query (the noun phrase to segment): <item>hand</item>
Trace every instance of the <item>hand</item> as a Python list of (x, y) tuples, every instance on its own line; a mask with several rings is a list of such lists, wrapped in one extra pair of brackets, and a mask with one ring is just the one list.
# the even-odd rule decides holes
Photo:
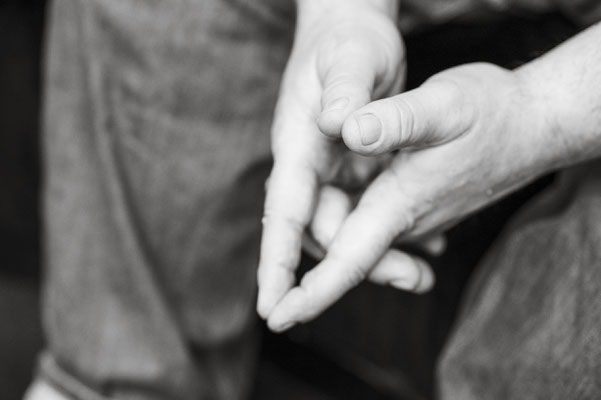
[[(266, 198), (264, 226), (258, 275), (259, 290), (258, 313), (265, 318), (294, 284), (294, 271), (299, 261), (303, 233), (324, 198), (322, 190), (338, 176), (349, 175), (360, 180), (369, 179), (379, 162), (352, 155), (340, 142), (332, 138), (340, 138), (342, 122), (354, 111), (377, 98), (400, 92), (404, 77), (404, 47), (395, 25), (397, 6), (393, 0), (331, 0), (322, 2), (299, 0), (297, 30), (294, 46), (282, 82), (272, 130), (272, 147), (274, 163)], [(395, 268), (390, 279), (404, 272)]]
[[(345, 120), (341, 134), (348, 147), (360, 154), (373, 155), (399, 150), (389, 168), (383, 171), (365, 192), (355, 210), (341, 213), (328, 229), (336, 234), (329, 242), (326, 257), (318, 266), (304, 276), (299, 286), (291, 289), (270, 312), (268, 323), (272, 329), (280, 331), (316, 316), (351, 288), (379, 267), (389, 254), (388, 246), (396, 239), (407, 240), (443, 230), (465, 216), (546, 172), (601, 157), (601, 90), (601, 53), (598, 44), (601, 39), (601, 23), (597, 23), (542, 57), (512, 72), (487, 64), (473, 64), (455, 68), (434, 76), (420, 88), (392, 98), (371, 103), (357, 111)], [(396, 259), (398, 270), (420, 271), (419, 260), (407, 256)]]
[[(337, 226), (329, 228), (336, 233), (322, 262), (304, 276), (299, 286), (291, 289), (270, 314), (268, 324), (278, 331), (313, 318), (368, 275), (372, 269), (387, 253), (394, 239), (412, 240), (443, 231), (464, 217), (533, 179), (548, 169), (551, 157), (541, 145), (545, 124), (545, 111), (529, 92), (520, 74), (485, 64), (473, 64), (449, 70), (433, 77), (418, 89), (387, 99), (373, 102), (355, 112), (343, 123), (342, 136), (346, 145), (355, 152), (365, 155), (377, 155), (399, 150), (389, 167), (380, 174), (364, 193), (356, 208), (337, 218)], [(404, 255), (395, 259), (398, 268), (408, 270), (424, 269), (419, 260)]]

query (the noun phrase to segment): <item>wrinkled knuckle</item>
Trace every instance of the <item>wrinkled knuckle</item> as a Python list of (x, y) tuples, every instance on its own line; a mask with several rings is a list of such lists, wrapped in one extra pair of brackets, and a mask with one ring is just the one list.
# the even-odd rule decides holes
[(270, 225), (276, 226), (279, 225), (285, 226), (292, 230), (296, 233), (301, 234), (304, 230), (304, 222), (299, 219), (281, 212), (280, 212), (274, 207), (269, 203), (267, 203), (264, 209), (264, 214), (262, 220), (263, 226)]
[(394, 114), (394, 122), (393, 127), (394, 133), (389, 139), (392, 145), (397, 146), (410, 145), (417, 141), (416, 135), (417, 131), (416, 122), (416, 116), (418, 112), (417, 108), (420, 107), (419, 103), (414, 99), (409, 100), (406, 96), (399, 96), (396, 101), (392, 102), (393, 107), (390, 111), (393, 116)]
[(346, 71), (344, 72), (336, 72), (327, 78), (322, 97), (322, 107), (326, 106), (328, 101), (344, 96), (349, 97), (355, 97), (364, 102), (370, 101), (370, 87), (351, 71)]

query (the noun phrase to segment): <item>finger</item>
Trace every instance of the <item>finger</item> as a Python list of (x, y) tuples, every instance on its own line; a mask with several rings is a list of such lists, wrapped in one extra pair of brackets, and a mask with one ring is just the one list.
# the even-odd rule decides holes
[[(391, 94), (391, 90), (399, 90), (404, 81), (405, 71), (403, 42), (398, 29), (390, 18), (398, 8), (397, 4), (390, 7), (382, 14), (369, 12), (356, 16), (343, 16), (332, 30), (327, 33), (317, 48), (316, 61), (318, 75), (322, 88), (322, 113), (319, 119), (319, 128), (327, 135), (339, 138), (343, 121), (349, 113), (366, 104), (372, 99)], [(306, 28), (301, 17), (299, 26)]]
[(409, 229), (411, 224), (397, 209), (397, 196), (389, 195), (396, 190), (394, 186), (390, 187), (391, 182), (381, 182), (377, 184), (379, 177), (364, 195), (358, 206), (347, 218), (331, 244), (324, 260), (304, 276), (299, 286), (291, 290), (272, 311), (268, 321), (269, 326), (274, 329), (279, 329), (292, 323), (306, 321), (316, 316), (338, 299), (347, 291), (362, 281), (383, 256), (396, 236), (405, 229)]
[(433, 146), (454, 139), (468, 130), (475, 118), (475, 106), (458, 85), (452, 82), (435, 79), (426, 83), (421, 87), (399, 95), (373, 102), (355, 112), (345, 120), (342, 130), (342, 138), (349, 149), (363, 155), (383, 154), (400, 148)]
[(310, 226), (310, 232), (305, 232), (302, 243), (303, 249), (315, 259), (320, 260), (325, 257), (326, 250), (333, 239), (337, 231), (352, 208), (351, 200), (347, 194), (342, 190), (330, 185), (325, 185), (319, 191), (314, 213)]
[(405, 238), (401, 238), (395, 241), (395, 246), (412, 246), (434, 257), (442, 255), (445, 251), (447, 246), (447, 241), (443, 233), (438, 235), (430, 236), (416, 240), (409, 241)]
[(368, 279), (374, 283), (382, 285), (389, 285), (399, 289), (419, 293), (423, 293), (431, 289), (434, 284), (434, 275), (431, 268), (424, 260), (401, 251), (395, 249), (387, 250), (385, 255), (369, 273)]
[(416, 244), (418, 247), (427, 253), (432, 256), (438, 256), (442, 255), (445, 251), (447, 246), (447, 242), (445, 236), (442, 234), (434, 236), (418, 241)]
[[(317, 259), (323, 259), (330, 245), (352, 208), (352, 201), (345, 192), (333, 186), (323, 186), (320, 192), (311, 225), (312, 239), (308, 238), (303, 242), (304, 248)], [(411, 256), (397, 250), (389, 250), (368, 275), (369, 280), (375, 283), (383, 285), (391, 285), (397, 288), (417, 292), (421, 292), (429, 289), (433, 283), (433, 274), (425, 262), (416, 257), (413, 261)], [(424, 239), (416, 245), (432, 254), (439, 254), (444, 249), (445, 243), (444, 235)]]
[(330, 70), (326, 76), (323, 83), (324, 89), (321, 102), (322, 106), (322, 112), (318, 119), (318, 125), (321, 131), (325, 134), (332, 137), (340, 137), (341, 128), (344, 121), (349, 114), (354, 111), (367, 104), (371, 99), (371, 94), (375, 80), (374, 72), (370, 70), (370, 67), (356, 62), (349, 62), (349, 60), (339, 60)]
[(322, 248), (327, 249), (334, 238), (337, 232), (352, 209), (352, 202), (348, 195), (342, 190), (332, 186), (326, 185), (321, 188), (316, 204), (315, 210), (310, 227), (311, 233), (314, 239), (319, 243)]
[(294, 284), (294, 272), (300, 260), (302, 234), (311, 217), (317, 183), (316, 173), (291, 157), (275, 161), (266, 195), (260, 260), (257, 274), (259, 289), (257, 308), (259, 315), (264, 318), (268, 316), (274, 306)]
[[(385, 255), (369, 273), (368, 278), (373, 283), (389, 286), (402, 290), (420, 294), (428, 291), (434, 286), (435, 277), (430, 266), (421, 259), (395, 249), (387, 250)], [(304, 315), (307, 304), (307, 294), (302, 285), (292, 289), (268, 318), (268, 327), (277, 333), (288, 329), (297, 323), (306, 321), (314, 317), (314, 314)], [(313, 271), (309, 271), (304, 279), (311, 279), (310, 275)], [(296, 315), (296, 318), (290, 318), (289, 312)]]
[(390, 155), (375, 157), (366, 157), (346, 150), (343, 156), (343, 163), (344, 167), (339, 170), (333, 181), (338, 185), (348, 192), (355, 194), (362, 192), (369, 183), (373, 181), (378, 174), (387, 166), (389, 165), (392, 158)]

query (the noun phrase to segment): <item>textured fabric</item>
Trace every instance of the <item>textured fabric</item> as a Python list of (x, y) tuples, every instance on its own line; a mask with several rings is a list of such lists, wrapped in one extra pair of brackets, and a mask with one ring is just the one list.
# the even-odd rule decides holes
[(601, 399), (601, 224), (601, 163), (597, 162), (567, 171), (558, 183), (525, 208), (492, 250), (473, 281), (457, 326), (440, 363), (441, 399), (480, 399)]
[(429, 27), (451, 22), (481, 23), (487, 19), (513, 15), (522, 15), (546, 13), (559, 11), (563, 13), (575, 23), (581, 26), (587, 26), (601, 19), (601, 2), (597, 0), (402, 0), (399, 26), (403, 32), (411, 32), (415, 30), (423, 30)]
[[(253, 377), (255, 276), (264, 182), (269, 169), (269, 129), (279, 81), (289, 51), (293, 25), (292, 2), (183, 0), (56, 0), (51, 8), (45, 96), (45, 214), (46, 272), (44, 302), (44, 323), (50, 362), (42, 363), (42, 375), (66, 392), (77, 391), (68, 382), (77, 382), (102, 396), (121, 399), (236, 399), (246, 392)], [(58, 377), (72, 377), (61, 382), (53, 382)]]

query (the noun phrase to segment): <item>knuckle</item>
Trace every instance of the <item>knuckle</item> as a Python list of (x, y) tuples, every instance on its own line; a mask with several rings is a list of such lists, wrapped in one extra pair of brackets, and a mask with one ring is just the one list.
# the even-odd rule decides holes
[(418, 211), (412, 196), (408, 193), (408, 183), (405, 177), (401, 176), (398, 170), (393, 167), (386, 170), (381, 174), (381, 178), (384, 182), (383, 187), (389, 188), (392, 191), (381, 194), (391, 201), (395, 202), (394, 225), (395, 226), (394, 237), (412, 232), (416, 229)]
[(391, 144), (397, 147), (399, 146), (410, 145), (417, 141), (416, 135), (418, 131), (418, 127), (416, 127), (416, 116), (418, 112), (417, 108), (420, 107), (419, 101), (408, 96), (411, 95), (401, 95), (395, 101), (391, 102), (391, 107), (390, 111), (391, 115), (394, 115), (394, 123), (392, 127), (395, 134), (390, 136)]
[(447, 128), (460, 135), (467, 131), (477, 121), (478, 111), (478, 95), (473, 93), (469, 87), (480, 87), (482, 83), (473, 82), (474, 78), (465, 74), (458, 74), (458, 77), (440, 76), (434, 76), (427, 81), (438, 86), (439, 93), (443, 95), (440, 103), (450, 105), (449, 110), (453, 110), (452, 118), (447, 120), (452, 126)]
[(457, 108), (459, 117), (456, 121), (460, 130), (464, 131), (467, 127), (471, 125), (474, 119), (477, 110), (475, 102), (473, 100), (474, 96), (466, 90), (466, 85), (460, 83), (455, 80), (448, 80), (444, 82), (445, 91), (448, 97), (448, 104), (454, 104)]
[(265, 206), (264, 215), (262, 219), (263, 226), (271, 225), (269, 226), (285, 226), (296, 233), (301, 234), (304, 230), (305, 224), (303, 220), (283, 212), (279, 212), (277, 208), (269, 206)]

